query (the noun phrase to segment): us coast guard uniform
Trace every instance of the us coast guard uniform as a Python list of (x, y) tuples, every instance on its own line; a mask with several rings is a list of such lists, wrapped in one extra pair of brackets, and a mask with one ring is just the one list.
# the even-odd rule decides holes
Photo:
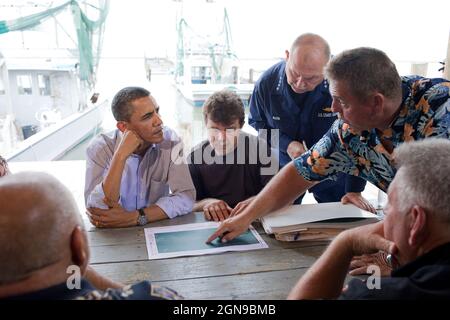
[[(337, 117), (331, 110), (332, 97), (329, 92), (328, 83), (325, 79), (313, 91), (300, 94), (294, 92), (287, 82), (285, 71), (285, 61), (281, 61), (265, 71), (256, 84), (250, 100), (250, 107), (249, 124), (256, 129), (267, 129), (269, 133), (267, 141), (270, 145), (270, 129), (279, 129), (279, 155), (280, 167), (284, 166), (291, 161), (287, 151), (288, 144), (294, 141), (305, 142), (308, 148), (312, 147), (329, 129)], [(318, 202), (330, 202), (339, 201), (346, 192), (359, 192), (363, 191), (366, 183), (363, 179), (341, 173), (336, 176), (336, 180), (326, 180), (310, 189)], [(278, 146), (270, 146), (274, 148)]]

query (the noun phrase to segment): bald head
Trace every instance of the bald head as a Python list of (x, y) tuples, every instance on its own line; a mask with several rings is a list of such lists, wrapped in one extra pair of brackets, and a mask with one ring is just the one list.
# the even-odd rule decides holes
[(311, 59), (321, 59), (325, 60), (325, 64), (329, 60), (330, 56), (330, 48), (326, 40), (320, 36), (315, 34), (310, 33), (306, 33), (301, 35), (296, 38), (292, 45), (290, 50), (291, 54), (298, 53), (302, 53), (298, 56), (306, 60)]
[(0, 285), (20, 281), (32, 273), (67, 258), (70, 263), (71, 235), (76, 226), (82, 226), (82, 221), (75, 202), (71, 194), (65, 186), (56, 179), (48, 174), (33, 172), (25, 172), (7, 176), (0, 179), (0, 244)]
[(330, 49), (328, 43), (321, 37), (314, 34), (309, 33), (298, 36), (291, 46), (290, 52), (286, 51), (286, 72), (287, 80), (293, 91), (300, 94), (306, 92), (314, 90), (323, 80), (324, 68), (330, 58)]

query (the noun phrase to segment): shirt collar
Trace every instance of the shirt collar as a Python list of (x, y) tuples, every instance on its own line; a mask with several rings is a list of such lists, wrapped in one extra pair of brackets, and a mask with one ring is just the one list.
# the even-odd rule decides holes
[(398, 124), (402, 126), (403, 128), (403, 122), (401, 119), (407, 114), (403, 115), (402, 110), (403, 110), (408, 107), (407, 104), (407, 99), (410, 97), (411, 93), (411, 89), (403, 80), (402, 83), (402, 101), (396, 115), (392, 121), (389, 126), (389, 128), (392, 128)]
[(392, 277), (406, 277), (410, 276), (422, 267), (432, 265), (443, 264), (450, 265), (450, 242), (439, 246), (431, 250), (413, 261), (402, 266), (392, 271)]
[(146, 152), (145, 152), (143, 156), (138, 155), (138, 154), (133, 153), (129, 156), (131, 157), (134, 157), (140, 159), (142, 159), (147, 156), (155, 149), (156, 149), (157, 144), (156, 146), (156, 144), (151, 144), (153, 145), (150, 145)]

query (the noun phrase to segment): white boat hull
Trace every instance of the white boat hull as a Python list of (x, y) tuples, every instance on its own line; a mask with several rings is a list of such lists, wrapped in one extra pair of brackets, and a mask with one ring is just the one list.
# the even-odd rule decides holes
[(20, 143), (19, 148), (7, 156), (7, 161), (46, 161), (55, 160), (61, 157), (68, 151), (90, 135), (98, 130), (101, 124), (107, 102), (91, 107), (82, 112), (73, 114), (65, 118), (59, 122), (37, 133)]

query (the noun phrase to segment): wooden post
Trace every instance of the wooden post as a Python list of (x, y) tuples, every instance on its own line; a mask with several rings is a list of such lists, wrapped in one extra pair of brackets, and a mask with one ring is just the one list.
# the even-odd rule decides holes
[(450, 79), (450, 33), (449, 31), (449, 36), (447, 52), (447, 57), (445, 61), (445, 65), (443, 77), (446, 79)]

